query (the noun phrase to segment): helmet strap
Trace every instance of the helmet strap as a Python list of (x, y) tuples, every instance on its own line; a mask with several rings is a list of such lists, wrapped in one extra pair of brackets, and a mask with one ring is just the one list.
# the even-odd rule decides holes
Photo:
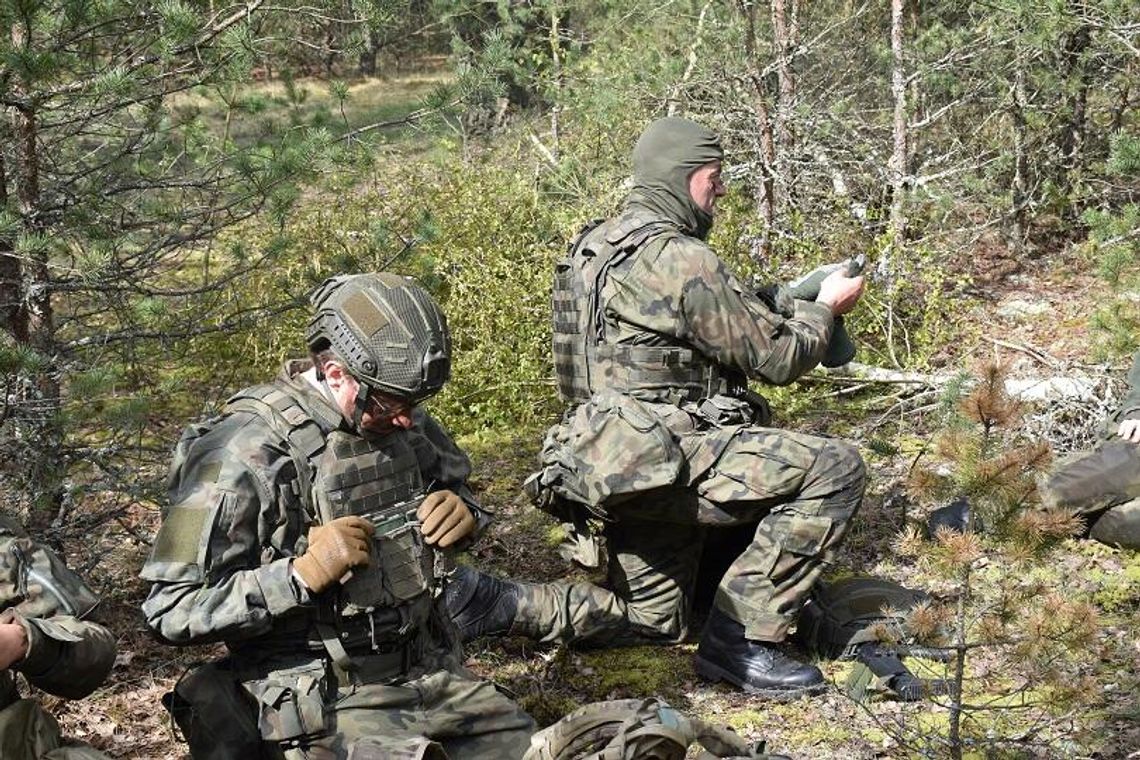
[(359, 433), (363, 433), (362, 426), (363, 413), (367, 407), (369, 396), (371, 392), (371, 388), (365, 383), (358, 381), (358, 388), (354, 404), (352, 426), (355, 431)]

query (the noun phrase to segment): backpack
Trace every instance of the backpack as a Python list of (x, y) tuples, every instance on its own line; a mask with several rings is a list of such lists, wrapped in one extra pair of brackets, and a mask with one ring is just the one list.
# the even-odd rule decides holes
[(680, 713), (659, 698), (603, 701), (589, 704), (574, 711), (531, 738), (531, 745), (523, 760), (684, 760), (690, 744), (697, 743), (704, 749), (697, 758), (736, 758), (742, 760), (778, 760), (784, 756), (765, 754), (763, 742), (750, 743), (727, 727), (716, 726)]
[(950, 659), (949, 651), (939, 647), (919, 646), (905, 631), (905, 618), (910, 610), (929, 601), (929, 595), (921, 591), (907, 588), (888, 580), (866, 576), (856, 576), (829, 583), (821, 581), (813, 590), (799, 617), (795, 638), (800, 645), (820, 657), (831, 659), (855, 659), (856, 665), (847, 684), (848, 695), (861, 702), (869, 690), (887, 690), (904, 701), (915, 701), (927, 694), (945, 693), (946, 683), (940, 679), (918, 679), (901, 660), (908, 655), (943, 661)]

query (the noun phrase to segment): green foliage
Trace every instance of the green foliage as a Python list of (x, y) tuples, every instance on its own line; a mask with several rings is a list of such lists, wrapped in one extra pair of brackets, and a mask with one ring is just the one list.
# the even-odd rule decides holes
[[(91, 440), (103, 440), (112, 451), (116, 434), (134, 437), (149, 416), (148, 386), (136, 394), (101, 386), (90, 370), (113, 366), (134, 383), (146, 365), (185, 337), (247, 325), (291, 302), (292, 294), (279, 292), (251, 308), (233, 292), (250, 270), (269, 265), (286, 250), (275, 234), (250, 256), (218, 256), (210, 248), (220, 231), (259, 213), (280, 228), (318, 173), (342, 169), (359, 154), (345, 151), (329, 128), (328, 110), (305, 110), (306, 89), (285, 82), (286, 117), (269, 116), (254, 98), (238, 135), (232, 127), (253, 67), (264, 62), (272, 44), (258, 30), (281, 16), (330, 18), (330, 8), (292, 3), (241, 13), (206, 14), (200, 4), (169, 0), (157, 4), (110, 0), (100, 3), (39, 2), (0, 9), (10, 33), (0, 36), (0, 80), (17, 119), (5, 122), (0, 142), (1, 198), (20, 200), (0, 210), (0, 250), (19, 254), (4, 257), (5, 330), (13, 346), (6, 383), (16, 389), (0, 437), (5, 462), (6, 492), (16, 505), (61, 499), (68, 462), (84, 461)], [(104, 482), (92, 469), (90, 487), (130, 487), (110, 462)], [(50, 358), (35, 363), (25, 360), (32, 354)]]
[[(1093, 351), (1100, 356), (1117, 356), (1129, 354), (1140, 340), (1140, 321), (1135, 304), (1136, 293), (1140, 291), (1140, 204), (1131, 202), (1087, 208), (1080, 218), (1088, 229), (1088, 237), (1082, 247), (1083, 254), (1094, 263), (1097, 274), (1110, 285), (1112, 296), (1107, 302), (1101, 301), (1089, 322), (1098, 340)], [(1140, 138), (1120, 131), (1112, 137), (1107, 167), (1110, 174), (1123, 179), (1135, 177), (1140, 166)]]

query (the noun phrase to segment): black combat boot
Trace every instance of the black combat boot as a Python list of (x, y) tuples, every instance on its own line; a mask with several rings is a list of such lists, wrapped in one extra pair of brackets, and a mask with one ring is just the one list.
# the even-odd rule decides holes
[(465, 643), (481, 636), (503, 635), (509, 632), (517, 611), (520, 588), (517, 583), (497, 578), (465, 566), (459, 566), (452, 574), (445, 588), (445, 600), (449, 614), (459, 630), (461, 641)]
[(814, 666), (801, 663), (785, 655), (774, 645), (747, 639), (743, 625), (731, 619), (714, 606), (702, 634), (696, 657), (696, 672), (712, 681), (726, 680), (747, 692), (779, 700), (785, 700), (823, 692), (826, 687), (821, 671)]

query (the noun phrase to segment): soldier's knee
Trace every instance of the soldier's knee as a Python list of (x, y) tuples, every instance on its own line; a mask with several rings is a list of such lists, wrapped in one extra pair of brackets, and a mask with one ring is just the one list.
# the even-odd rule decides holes
[(687, 636), (688, 613), (687, 606), (680, 597), (674, 600), (646, 600), (629, 602), (627, 606), (627, 616), (633, 631), (639, 636), (663, 641), (674, 642), (683, 640)]
[(835, 484), (838, 490), (857, 492), (861, 495), (866, 479), (866, 465), (856, 446), (845, 441), (834, 439), (828, 439), (817, 459), (816, 468), (819, 475)]

